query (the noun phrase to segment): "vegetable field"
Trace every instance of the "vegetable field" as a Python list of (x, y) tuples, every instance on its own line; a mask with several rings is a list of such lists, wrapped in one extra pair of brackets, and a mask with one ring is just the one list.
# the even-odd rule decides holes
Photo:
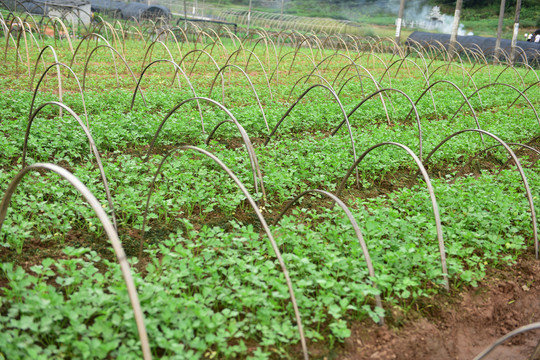
[[(429, 313), (433, 303), (471, 289), (482, 290), (486, 277), (495, 271), (512, 272), (519, 260), (538, 258), (537, 202), (539, 194), (540, 79), (538, 70), (520, 56), (511, 64), (509, 54), (495, 65), (487, 54), (465, 50), (452, 55), (438, 47), (407, 47), (386, 39), (254, 29), (236, 34), (225, 26), (210, 28), (101, 20), (76, 37), (58, 38), (76, 32), (58, 20), (40, 22), (32, 16), (2, 12), (0, 83), (0, 359), (108, 358), (219, 359), (338, 358), (353, 328), (400, 327), (410, 314)], [(54, 39), (45, 35), (45, 27), (56, 28)], [(540, 320), (538, 310), (528, 323)]]

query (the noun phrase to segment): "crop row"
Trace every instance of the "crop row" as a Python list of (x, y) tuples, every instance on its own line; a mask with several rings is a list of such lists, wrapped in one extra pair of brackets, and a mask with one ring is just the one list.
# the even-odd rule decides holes
[[(28, 50), (28, 76), (10, 71), (22, 48), (7, 47), (1, 100), (0, 177), (6, 186), (26, 163), (49, 162), (68, 168), (100, 202), (89, 207), (80, 202), (77, 189), (36, 176), (20, 183), (3, 224), (3, 271), (6, 282), (1, 299), (2, 352), (9, 357), (136, 357), (138, 345), (160, 357), (284, 357), (300, 339), (307, 358), (307, 344), (303, 341), (333, 343), (350, 335), (349, 322), (368, 317), (378, 322), (395, 315), (388, 308), (406, 311), (446, 288), (476, 283), (490, 266), (507, 266), (537, 239), (534, 201), (538, 195), (535, 142), (523, 147), (538, 134), (538, 73), (530, 67), (479, 65), (479, 54), (457, 65), (420, 52), (385, 54), (378, 49), (326, 47), (320, 39), (310, 38), (310, 46), (283, 41), (280, 51), (292, 50), (289, 71), (280, 70), (279, 60), (272, 74), (269, 60), (254, 71), (233, 56), (258, 52), (262, 59), (272, 46), (256, 47), (273, 39), (266, 33), (249, 53), (234, 46), (255, 41), (218, 37), (204, 64), (195, 59), (190, 65), (166, 55), (175, 39), (153, 41), (142, 53), (136, 39), (112, 44), (120, 35), (110, 31), (107, 47), (127, 66), (119, 73), (108, 52), (87, 48), (85, 61), (79, 63), (65, 42), (54, 48)], [(54, 261), (37, 254), (38, 263), (21, 269), (10, 258), (21, 259), (25, 251), (32, 251), (37, 241), (51, 246)], [(30, 80), (49, 51), (56, 59), (42, 68), (56, 70), (60, 59), (73, 59), (63, 74), (42, 76), (47, 84)], [(112, 241), (123, 272), (112, 261), (111, 252), (101, 245), (107, 237)], [(112, 221), (102, 230), (93, 211), (106, 210)], [(150, 48), (159, 44), (164, 52), (154, 51), (154, 71), (145, 73)], [(211, 89), (223, 74), (222, 99)], [(71, 178), (54, 165), (33, 165)], [(128, 299), (122, 282), (134, 278)], [(131, 259), (132, 271), (127, 271), (122, 246)], [(364, 55), (374, 67), (359, 70)], [(143, 329), (137, 307), (139, 300), (145, 316)], [(348, 81), (344, 72), (355, 70), (356, 78)], [(134, 63), (143, 61), (137, 81)], [(348, 84), (336, 92), (336, 79)], [(197, 48), (197, 42), (184, 41), (182, 45)], [(529, 157), (531, 169), (520, 166)], [(292, 103), (285, 99), (301, 92)], [(171, 81), (182, 85), (171, 91)], [(290, 205), (291, 215), (280, 215)], [(130, 299), (136, 313), (128, 312)], [(148, 331), (151, 351), (144, 339)], [(8, 345), (24, 342), (25, 348)], [(487, 174), (477, 169), (488, 166)], [(392, 89), (382, 87), (387, 80)]]

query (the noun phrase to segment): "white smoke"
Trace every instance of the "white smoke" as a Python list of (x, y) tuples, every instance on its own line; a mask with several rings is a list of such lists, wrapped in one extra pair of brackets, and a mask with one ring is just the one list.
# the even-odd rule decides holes
[[(413, 28), (417, 28), (449, 34), (451, 33), (454, 20), (454, 16), (445, 14), (440, 14), (441, 16), (437, 20), (433, 20), (431, 15), (434, 7), (426, 5), (426, 2), (421, 0), (414, 0), (410, 1), (407, 1), (403, 19), (405, 27)], [(464, 25), (460, 22), (458, 29), (458, 35), (465, 35), (467, 34), (465, 30)]]
[[(454, 16), (449, 14), (440, 14), (439, 21), (432, 20), (430, 14), (434, 7), (428, 4), (428, 0), (406, 0), (403, 18), (403, 26), (409, 28), (416, 28), (450, 34), (453, 26)], [(395, 15), (397, 18), (400, 5), (400, 0), (380, 0), (374, 1), (358, 0), (357, 6), (360, 11), (365, 14), (378, 14), (382, 13)], [(472, 32), (467, 33), (463, 24), (460, 23), (458, 29), (458, 35), (473, 35)]]

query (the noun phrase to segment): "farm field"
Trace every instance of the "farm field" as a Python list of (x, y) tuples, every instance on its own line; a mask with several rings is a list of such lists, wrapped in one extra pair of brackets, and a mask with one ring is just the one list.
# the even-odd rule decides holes
[[(493, 65), (482, 53), (462, 52), (450, 63), (447, 53), (433, 47), (417, 50), (403, 46), (397, 49), (391, 40), (262, 31), (236, 35), (228, 29), (176, 28), (164, 31), (152, 23), (132, 24), (113, 21), (99, 24), (84, 39), (54, 39), (28, 32), (13, 35), (2, 29), (3, 60), (0, 64), (0, 209), (0, 359), (98, 358), (221, 359), (335, 358), (352, 359), (473, 358), (501, 336), (521, 326), (540, 321), (536, 206), (540, 189), (538, 166), (540, 84), (538, 71), (527, 63)], [(539, 341), (529, 332), (496, 352), (505, 358), (523, 358)]]

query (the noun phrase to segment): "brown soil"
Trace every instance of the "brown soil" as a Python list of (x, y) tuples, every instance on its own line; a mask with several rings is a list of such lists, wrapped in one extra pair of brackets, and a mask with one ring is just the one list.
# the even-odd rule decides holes
[[(537, 275), (540, 270), (540, 263), (528, 254), (514, 265), (500, 270), (495, 270), (476, 288), (470, 288), (457, 294), (436, 299), (429, 299), (422, 308), (407, 315), (408, 319), (391, 319), (388, 324), (381, 327), (366, 323), (357, 323), (353, 325), (351, 338), (346, 339), (340, 350), (336, 354), (322, 356), (318, 358), (351, 360), (371, 359), (472, 359), (495, 341), (507, 333), (518, 328), (540, 320), (540, 282)], [(540, 340), (540, 331), (532, 331), (525, 334), (516, 336), (494, 350), (486, 359), (540, 359), (532, 355)], [(401, 326), (395, 326), (396, 320)]]

